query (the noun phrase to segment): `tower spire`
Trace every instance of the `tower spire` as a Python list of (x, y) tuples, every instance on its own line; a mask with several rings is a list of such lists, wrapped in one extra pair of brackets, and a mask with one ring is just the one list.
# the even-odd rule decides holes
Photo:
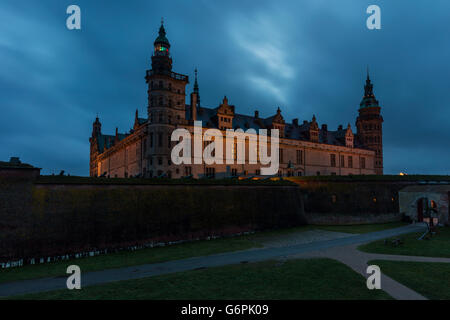
[(200, 98), (198, 82), (197, 78), (198, 72), (197, 68), (195, 68), (195, 78), (194, 87), (194, 91), (197, 95), (197, 105), (199, 108), (200, 104)]
[(367, 107), (377, 107), (378, 105), (378, 100), (376, 100), (373, 90), (373, 85), (370, 78), (369, 72), (369, 68), (367, 65), (367, 77), (366, 82), (364, 86), (364, 95), (362, 100), (360, 104), (360, 108)]

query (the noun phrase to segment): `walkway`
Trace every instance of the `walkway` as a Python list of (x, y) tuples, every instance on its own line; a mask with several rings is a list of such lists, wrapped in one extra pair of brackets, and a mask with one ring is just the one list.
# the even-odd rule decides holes
[[(357, 250), (358, 244), (353, 244), (351, 245), (332, 248), (288, 256), (287, 259), (312, 258), (329, 258), (337, 260), (347, 265), (355, 271), (359, 273), (367, 279), (367, 275), (366, 271), (369, 261), (374, 260), (408, 261), (421, 262), (437, 262), (450, 263), (450, 258), (440, 258), (413, 256), (392, 255), (367, 253)], [(412, 290), (382, 273), (381, 280), (381, 289), (383, 290), (396, 299), (403, 300), (427, 300), (425, 297)]]
[[(365, 276), (366, 260), (375, 259), (370, 256), (362, 256), (358, 254), (366, 255), (355, 249), (357, 245), (407, 233), (424, 231), (425, 226), (416, 224), (402, 227), (330, 240), (320, 241), (304, 244), (299, 244), (282, 247), (273, 247), (240, 251), (159, 263), (93, 272), (82, 273), (81, 283), (83, 287), (117, 281), (136, 279), (184, 271), (250, 262), (256, 262), (284, 257), (301, 257), (329, 255), (338, 260), (347, 264), (355, 270)], [(0, 284), (0, 297), (10, 296), (56, 290), (66, 288), (66, 277), (55, 277)], [(382, 288), (393, 296), (401, 299), (420, 298), (411, 293), (407, 294), (406, 290), (397, 294), (394, 287), (403, 286), (385, 276), (382, 280)], [(355, 250), (353, 252), (348, 251), (349, 246)], [(377, 255), (376, 259), (382, 258)]]

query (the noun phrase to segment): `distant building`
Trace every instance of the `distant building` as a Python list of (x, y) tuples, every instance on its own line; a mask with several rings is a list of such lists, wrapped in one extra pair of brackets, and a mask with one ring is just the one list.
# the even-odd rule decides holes
[(34, 179), (39, 177), (41, 169), (25, 163), (22, 163), (18, 157), (11, 157), (9, 162), (0, 161), (0, 178), (17, 178)]
[(148, 85), (148, 106), (146, 118), (140, 118), (136, 109), (134, 127), (127, 133), (119, 133), (117, 129), (115, 135), (106, 135), (102, 133), (100, 119), (96, 117), (90, 141), (90, 176), (124, 177), (135, 176), (149, 177), (162, 176), (177, 178), (184, 176), (203, 177), (227, 177), (241, 175), (260, 175), (261, 164), (239, 164), (207, 165), (203, 164), (175, 165), (171, 163), (171, 148), (177, 143), (170, 140), (173, 129), (184, 128), (192, 131), (195, 120), (203, 122), (203, 130), (214, 128), (224, 131), (228, 129), (276, 129), (280, 130), (280, 159), (279, 176), (370, 174), (383, 174), (382, 125), (383, 119), (380, 113), (381, 109), (373, 93), (373, 86), (368, 74), (365, 86), (365, 90), (356, 122), (356, 135), (352, 131), (350, 124), (344, 128), (341, 124), (336, 130), (329, 130), (326, 124), (319, 125), (314, 115), (312, 120), (299, 123), (297, 118), (288, 123), (284, 120), (280, 107), (273, 116), (263, 118), (257, 110), (253, 115), (245, 115), (237, 113), (237, 108), (229, 103), (226, 96), (217, 107), (207, 107), (201, 104), (196, 70), (193, 91), (190, 95), (190, 105), (186, 104), (186, 86), (189, 82), (189, 76), (173, 72), (170, 45), (163, 25), (161, 25), (158, 36), (154, 42), (154, 53), (152, 57), (152, 69), (146, 71), (145, 79)]

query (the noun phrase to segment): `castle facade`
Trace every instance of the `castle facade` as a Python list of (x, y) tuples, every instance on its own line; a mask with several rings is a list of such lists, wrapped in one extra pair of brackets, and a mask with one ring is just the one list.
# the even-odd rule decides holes
[[(382, 121), (381, 108), (373, 93), (373, 86), (368, 74), (364, 89), (364, 95), (359, 107), (359, 114), (356, 120), (356, 134), (349, 124), (345, 127), (340, 124), (336, 130), (330, 130), (326, 124), (319, 125), (314, 115), (311, 121), (300, 122), (296, 118), (289, 123), (285, 121), (279, 107), (274, 115), (267, 117), (262, 117), (257, 110), (251, 115), (238, 114), (234, 105), (230, 105), (226, 96), (217, 107), (207, 107), (201, 104), (196, 70), (193, 91), (190, 95), (190, 104), (186, 104), (186, 86), (189, 82), (189, 76), (172, 72), (172, 59), (170, 53), (170, 45), (163, 25), (161, 25), (158, 36), (155, 41), (151, 69), (146, 71), (145, 79), (148, 86), (148, 100), (147, 117), (141, 118), (136, 111), (133, 128), (127, 133), (119, 133), (117, 129), (114, 135), (102, 134), (100, 119), (96, 117), (90, 139), (90, 176), (125, 177), (161, 177), (178, 178), (189, 176), (196, 178), (211, 177), (220, 178), (238, 176), (260, 176), (262, 164), (249, 162), (229, 164), (215, 164), (197, 163), (174, 165), (171, 159), (171, 152), (176, 142), (171, 140), (172, 132), (176, 129), (182, 128), (194, 132), (194, 122), (201, 121), (204, 131), (213, 128), (224, 132), (228, 129), (240, 129), (245, 130), (279, 129), (279, 176), (374, 174), (383, 174)], [(203, 146), (207, 145), (210, 141), (203, 141)], [(232, 151), (235, 158), (236, 147)], [(249, 144), (245, 142), (247, 152)]]

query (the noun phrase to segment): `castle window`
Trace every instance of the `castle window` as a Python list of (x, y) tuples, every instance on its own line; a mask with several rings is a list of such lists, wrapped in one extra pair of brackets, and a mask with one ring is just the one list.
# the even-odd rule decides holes
[(361, 159), (361, 164), (360, 165), (361, 169), (365, 169), (366, 166), (365, 159), (366, 158), (362, 157), (361, 157), (360, 161)]
[(168, 85), (170, 92), (172, 89), (172, 85), (170, 82)]
[(147, 149), (147, 141), (148, 140), (144, 139), (143, 144), (144, 148), (143, 146), (144, 151), (144, 155), (146, 153)]
[(345, 157), (346, 156), (342, 155), (340, 157), (340, 165), (341, 167), (345, 167)]
[(173, 100), (169, 99), (169, 107), (172, 107), (172, 101)]
[(302, 176), (302, 172), (300, 171), (298, 171), (297, 175), (300, 176)]
[(303, 150), (297, 150), (296, 152), (297, 164), (303, 164)]
[[(158, 165), (162, 165), (162, 158), (160, 157), (158, 157)], [(159, 172), (158, 175), (160, 175)]]
[(150, 135), (150, 148), (153, 148), (153, 132), (151, 132)]
[(215, 168), (206, 168), (205, 171), (206, 176), (210, 178), (214, 178), (215, 176)]
[(331, 167), (336, 167), (336, 155), (334, 154), (330, 154), (330, 163)]
[(163, 86), (163, 81), (159, 81), (159, 88), (161, 88), (162, 90)]
[(236, 175), (237, 177), (237, 169), (234, 169), (234, 167), (231, 171), (231, 175), (235, 177)]
[(162, 121), (163, 118), (162, 113), (159, 113), (158, 116), (158, 120), (160, 124), (163, 120)]
[(349, 168), (353, 168), (353, 157), (352, 156), (348, 156), (348, 166)]
[(255, 175), (260, 175), (261, 174), (260, 169), (256, 169), (255, 171)]
[(279, 150), (279, 163), (283, 163), (284, 162), (283, 159), (284, 161), (283, 156), (283, 150), (281, 147)]
[(162, 147), (162, 133), (158, 133), (158, 146), (161, 147)]
[(159, 98), (159, 105), (162, 106), (163, 104), (163, 98), (161, 95)]
[(191, 167), (185, 167), (185, 175), (188, 176), (192, 174), (192, 172)]
[(317, 171), (316, 174), (318, 176), (322, 175), (321, 174), (320, 171)]

